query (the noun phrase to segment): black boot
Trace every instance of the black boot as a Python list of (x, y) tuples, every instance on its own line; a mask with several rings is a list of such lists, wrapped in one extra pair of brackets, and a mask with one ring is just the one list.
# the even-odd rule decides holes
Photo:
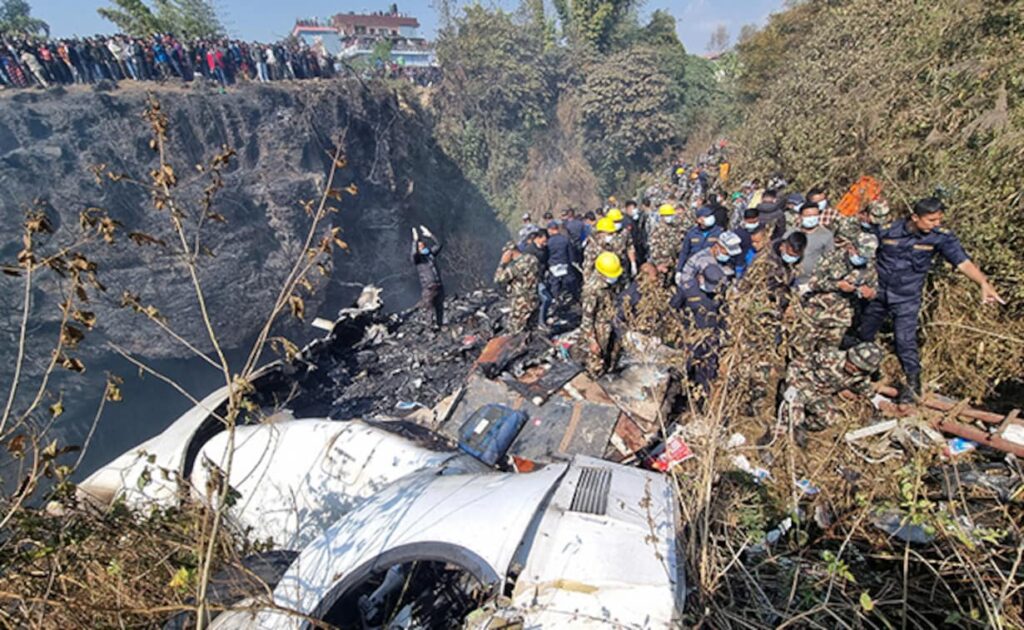
[(906, 379), (906, 383), (901, 387), (899, 395), (895, 401), (900, 404), (912, 404), (918, 402), (921, 397), (921, 387), (920, 374), (907, 374)]

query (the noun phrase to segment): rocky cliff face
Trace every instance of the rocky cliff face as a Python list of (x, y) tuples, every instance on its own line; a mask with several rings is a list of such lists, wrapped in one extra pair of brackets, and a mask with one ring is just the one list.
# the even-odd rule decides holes
[[(170, 120), (170, 156), (178, 174), (192, 173), (225, 145), (237, 151), (214, 208), (227, 222), (206, 224), (201, 238), (214, 254), (202, 260), (201, 278), (219, 338), (227, 348), (238, 348), (260, 328), (292, 262), (299, 255), (309, 220), (300, 203), (318, 197), (318, 187), (328, 172), (336, 139), (343, 141), (348, 165), (337, 174), (341, 185), (356, 184), (359, 194), (345, 199), (341, 211), (332, 217), (351, 249), (337, 256), (333, 275), (307, 304), (307, 313), (330, 316), (350, 286), (371, 281), (383, 285), (390, 306), (410, 306), (418, 289), (408, 258), (410, 227), (427, 223), (448, 244), (444, 271), (452, 288), (486, 279), (496, 260), (496, 242), (508, 236), (483, 199), (433, 141), (429, 118), (417, 105), (415, 94), (352, 81), (242, 87), (227, 94), (167, 87), (154, 92)], [(126, 182), (97, 184), (90, 167), (99, 164), (144, 180), (157, 161), (148, 144), (152, 132), (141, 116), (148, 95), (138, 87), (108, 92), (59, 89), (0, 95), (0, 217), (3, 221), (2, 260), (12, 261), (21, 247), (20, 228), (25, 209), (38, 198), (48, 207), (60, 239), (77, 229), (78, 214), (84, 207), (101, 207), (129, 230), (169, 237), (167, 216), (151, 207), (147, 192)], [(117, 304), (124, 288), (161, 310), (177, 333), (209, 350), (189, 279), (160, 248), (136, 246), (121, 235), (116, 244), (91, 250), (109, 294), (93, 305), (99, 316), (99, 338), (105, 335), (141, 357), (167, 359), (188, 356), (189, 351)], [(4, 307), (1, 378), (12, 363), (21, 286), (17, 278), (1, 276)], [(57, 328), (56, 283), (39, 284), (34, 307), (34, 333)], [(103, 362), (98, 340), (91, 338), (81, 352)], [(184, 186), (184, 198), (196, 199), (200, 183)]]
[[(503, 231), (483, 201), (432, 141), (429, 121), (413, 102), (381, 86), (367, 86), (354, 81), (269, 87), (253, 85), (225, 94), (166, 89), (155, 93), (170, 119), (170, 158), (179, 173), (188, 173), (226, 145), (238, 151), (214, 209), (228, 221), (205, 226), (202, 239), (215, 254), (202, 262), (202, 279), (218, 329), (227, 347), (237, 346), (258, 328), (304, 238), (309, 222), (300, 202), (318, 197), (318, 187), (327, 173), (335, 140), (342, 137), (349, 166), (338, 173), (340, 184), (356, 183), (359, 195), (345, 198), (342, 211), (333, 218), (352, 248), (340, 257), (329, 288), (370, 281), (382, 282), (393, 300), (406, 304), (416, 284), (407, 260), (410, 227), (423, 222), (470, 254), (477, 239), (502, 239)], [(141, 118), (147, 94), (140, 90), (107, 92), (59, 91), (19, 93), (0, 99), (0, 214), (4, 223), (4, 259), (20, 249), (19, 227), (24, 211), (36, 198), (47, 203), (62, 232), (76, 228), (78, 211), (91, 206), (106, 209), (125, 229), (161, 236), (167, 232), (167, 216), (153, 209), (144, 190), (127, 182), (97, 184), (90, 167), (99, 164), (144, 180), (157, 161), (148, 146), (151, 131)], [(122, 237), (116, 246), (95, 249), (102, 280), (113, 289), (131, 289), (161, 310), (186, 339), (204, 338), (188, 279), (164, 253), (132, 244)], [(150, 357), (182, 357), (188, 351), (169, 340), (157, 339), (146, 326), (132, 325), (133, 317), (122, 311), (109, 311), (100, 326), (127, 347)], [(460, 264), (450, 279), (466, 283), (474, 277)], [(331, 295), (330, 288), (311, 301), (311, 311)], [(195, 200), (195, 188), (182, 195)], [(15, 287), (5, 279), (8, 296)]]

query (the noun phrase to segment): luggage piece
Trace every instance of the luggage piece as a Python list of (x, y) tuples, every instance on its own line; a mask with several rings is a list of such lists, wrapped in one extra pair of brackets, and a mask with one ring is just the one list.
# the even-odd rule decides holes
[(499, 404), (489, 404), (480, 408), (471, 415), (461, 427), (459, 433), (459, 448), (488, 465), (493, 466), (504, 456), (516, 438), (528, 419), (527, 414)]

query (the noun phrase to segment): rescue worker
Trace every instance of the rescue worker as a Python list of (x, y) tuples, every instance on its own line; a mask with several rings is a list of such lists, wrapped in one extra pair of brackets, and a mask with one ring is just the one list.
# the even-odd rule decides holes
[(898, 402), (909, 403), (921, 396), (921, 365), (917, 340), (918, 318), (924, 284), (936, 253), (981, 287), (981, 304), (1005, 303), (982, 271), (971, 261), (953, 232), (941, 226), (946, 208), (939, 198), (929, 197), (916, 202), (909, 217), (895, 221), (892, 225), (880, 231), (877, 259), (878, 283), (878, 295), (865, 308), (858, 335), (862, 341), (873, 341), (885, 320), (892, 317), (896, 350), (906, 378), (906, 383), (901, 389)]
[(563, 231), (557, 222), (552, 221), (547, 224), (548, 239), (547, 246), (548, 256), (547, 260), (548, 282), (549, 293), (556, 302), (576, 293), (575, 284), (576, 278), (572, 268), (573, 263), (578, 264), (576, 251), (570, 239)]
[(627, 227), (630, 231), (635, 254), (636, 264), (639, 265), (647, 261), (647, 239), (649, 215), (645, 209), (649, 204), (649, 200), (645, 200), (645, 207), (639, 206), (635, 200), (629, 200), (625, 206), (625, 219)]
[(529, 213), (524, 213), (521, 217), (522, 224), (517, 234), (517, 244), (520, 248), (522, 250), (528, 238), (539, 230), (542, 229), (534, 223)]
[(617, 254), (605, 251), (596, 258), (594, 265), (595, 272), (586, 281), (582, 292), (581, 341), (586, 344), (587, 355), (585, 361), (586, 372), (593, 378), (599, 377), (614, 368), (617, 357), (619, 343), (613, 325), (613, 321), (616, 315), (616, 299), (624, 269)]
[(626, 247), (627, 240), (621, 231), (621, 223), (618, 227), (610, 216), (604, 216), (596, 222), (594, 232), (585, 250), (583, 266), (584, 274), (584, 286), (588, 277), (594, 275), (597, 257), (604, 252), (615, 253), (621, 262), (627, 260)]
[(877, 235), (882, 225), (886, 223), (890, 214), (890, 206), (883, 200), (875, 200), (865, 204), (855, 216), (840, 216), (834, 227), (837, 241), (841, 240), (854, 241), (859, 233), (866, 232)]
[(684, 283), (673, 298), (671, 306), (677, 310), (681, 310), (690, 330), (690, 338), (687, 344), (689, 355), (687, 363), (688, 371), (692, 371), (694, 382), (701, 387), (705, 400), (710, 393), (711, 385), (717, 375), (720, 338), (724, 323), (720, 315), (721, 303), (721, 295), (726, 278), (720, 267), (712, 265), (702, 270), (694, 280)]
[(765, 191), (756, 207), (759, 213), (760, 221), (770, 232), (770, 236), (772, 240), (778, 239), (784, 235), (786, 231), (786, 221), (782, 204), (778, 203), (777, 190), (770, 189)]
[(739, 222), (731, 229), (740, 239), (741, 247), (744, 254), (752, 248), (752, 242), (751, 235), (761, 227), (759, 211), (755, 208), (747, 208), (741, 213)]
[(616, 247), (612, 250), (619, 256), (624, 265), (628, 259), (629, 265), (629, 273), (631, 277), (637, 273), (637, 259), (634, 236), (632, 227), (631, 219), (625, 216), (621, 210), (613, 206), (605, 216), (613, 221), (616, 229), (615, 234)]
[(659, 206), (657, 219), (652, 221), (648, 240), (649, 260), (663, 277), (669, 277), (678, 257), (684, 231), (675, 207), (671, 204), (666, 203)]
[(523, 251), (514, 246), (507, 246), (501, 257), (500, 263), (495, 275), (494, 282), (505, 287), (510, 300), (510, 310), (505, 328), (508, 334), (518, 334), (528, 331), (540, 302), (539, 286), (543, 278), (543, 260), (548, 237), (546, 232), (538, 230), (527, 237)]
[(734, 232), (728, 231), (722, 233), (714, 244), (690, 258), (679, 274), (677, 282), (681, 285), (695, 280), (697, 275), (709, 266), (718, 266), (729, 280), (735, 276), (734, 261), (738, 260), (742, 253), (740, 238)]
[(834, 229), (834, 224), (838, 219), (841, 216), (837, 210), (830, 205), (827, 195), (821, 188), (813, 188), (807, 192), (805, 206), (809, 204), (818, 207), (820, 218), (820, 224), (827, 229)]
[(784, 210), (783, 210), (786, 232), (797, 230), (800, 226), (800, 209), (806, 202), (805, 197), (800, 193), (791, 193), (785, 197)]
[(860, 299), (874, 299), (877, 288), (877, 272), (874, 264), (878, 240), (874, 235), (865, 232), (860, 234), (855, 242), (846, 243), (823, 257), (808, 283), (800, 299), (794, 301), (796, 320), (790, 346), (791, 356), (805, 356), (826, 348), (839, 348), (845, 334), (852, 324), (855, 311), (855, 302)]
[(685, 234), (676, 266), (676, 271), (681, 272), (690, 257), (707, 248), (718, 241), (719, 235), (724, 231), (722, 227), (717, 225), (713, 208), (703, 205), (697, 212), (697, 224), (689, 229)]
[(794, 424), (804, 430), (815, 431), (824, 430), (838, 418), (838, 409), (834, 397), (847, 391), (854, 395), (871, 396), (874, 390), (872, 376), (880, 367), (883, 356), (882, 350), (875, 343), (862, 343), (846, 351), (830, 348), (794, 360), (787, 369), (786, 386), (783, 404), (788, 405)]
[(439, 241), (426, 227), (421, 225), (418, 230), (412, 227), (412, 246), (410, 258), (415, 267), (421, 288), (421, 298), (417, 308), (432, 308), (434, 313), (434, 327), (437, 331), (443, 326), (444, 318), (444, 289), (440, 273), (437, 266), (437, 259), (443, 247)]

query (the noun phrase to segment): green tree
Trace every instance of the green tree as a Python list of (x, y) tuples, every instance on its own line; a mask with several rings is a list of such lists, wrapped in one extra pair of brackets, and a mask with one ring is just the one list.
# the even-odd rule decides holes
[(116, 25), (122, 32), (135, 36), (147, 36), (156, 32), (170, 32), (179, 37), (188, 38), (207, 38), (224, 36), (224, 28), (211, 1), (207, 0), (155, 0), (152, 8), (141, 0), (111, 0), (113, 6), (98, 9), (99, 14)]
[(616, 54), (586, 68), (584, 83), (579, 87), (586, 156), (610, 190), (621, 189), (633, 175), (649, 169), (651, 160), (679, 138), (680, 129), (675, 114), (681, 109), (673, 94), (673, 79), (660, 68), (661, 54), (654, 47), (636, 47)]
[(563, 32), (572, 43), (590, 46), (602, 53), (608, 53), (612, 46), (615, 31), (636, 5), (636, 0), (554, 0), (553, 3), (562, 25)]
[(470, 5), (442, 32), (437, 44), (438, 59), (445, 70), (443, 83), (436, 94), (434, 104), (438, 112), (438, 136), (444, 148), (505, 218), (513, 217), (517, 207), (516, 191), (528, 159), (528, 150), (537, 132), (546, 127), (557, 95), (554, 61), (545, 53), (544, 33), (530, 16)]
[(15, 34), (28, 36), (43, 35), (49, 36), (49, 26), (45, 21), (31, 16), (31, 8), (28, 2), (24, 0), (4, 0), (0, 6), (0, 34)]

